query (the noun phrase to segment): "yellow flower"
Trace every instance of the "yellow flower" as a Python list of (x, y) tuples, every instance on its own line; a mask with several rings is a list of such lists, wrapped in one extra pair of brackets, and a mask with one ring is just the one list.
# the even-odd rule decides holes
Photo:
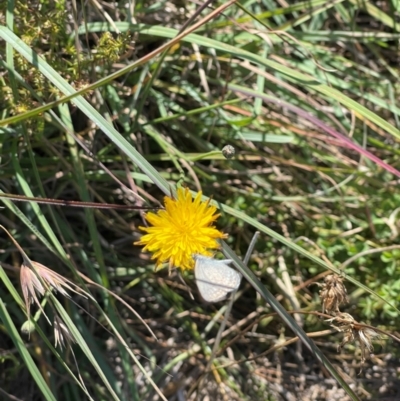
[(191, 194), (188, 189), (179, 188), (177, 191), (177, 200), (166, 196), (164, 200), (165, 206), (165, 210), (161, 210), (156, 213), (148, 212), (146, 215), (146, 219), (153, 227), (138, 227), (147, 233), (134, 245), (146, 245), (143, 249), (153, 253), (152, 259), (156, 259), (156, 267), (168, 261), (170, 267), (179, 267), (182, 269), (194, 269), (193, 253), (208, 256), (212, 255), (209, 249), (219, 249), (218, 238), (226, 238), (226, 234), (224, 234), (218, 230), (212, 225), (219, 216), (216, 212), (216, 207), (209, 205), (209, 201), (205, 202), (201, 201), (202, 192), (199, 192), (193, 201)]

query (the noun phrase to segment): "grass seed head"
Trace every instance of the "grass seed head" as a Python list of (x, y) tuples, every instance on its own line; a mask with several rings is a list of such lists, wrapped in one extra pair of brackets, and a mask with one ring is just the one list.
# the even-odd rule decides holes
[(343, 278), (337, 275), (331, 274), (326, 276), (322, 285), (322, 287), (319, 293), (322, 303), (322, 312), (330, 314), (334, 316), (340, 312), (339, 308), (341, 304), (348, 303), (347, 291), (343, 283)]
[(54, 328), (55, 346), (56, 348), (59, 344), (61, 349), (66, 346), (70, 347), (72, 343), (76, 343), (75, 339), (73, 335), (65, 324), (60, 317), (56, 315), (54, 319)]
[(50, 288), (52, 288), (57, 291), (64, 296), (69, 298), (70, 296), (66, 290), (74, 291), (68, 283), (64, 277), (48, 268), (40, 263), (33, 261), (32, 260), (32, 264), (38, 274), (46, 285)]
[(22, 264), (20, 271), (20, 277), (21, 287), (28, 317), (28, 322), (30, 319), (30, 306), (35, 302), (43, 312), (37, 294), (43, 296), (45, 292), (44, 287), (38, 277), (34, 271), (24, 264)]
[(347, 344), (352, 342), (356, 344), (356, 341), (358, 341), (360, 347), (361, 353), (361, 363), (363, 364), (366, 360), (374, 350), (372, 343), (373, 338), (379, 338), (379, 334), (375, 330), (357, 322), (350, 314), (346, 313), (341, 313), (333, 318), (328, 320), (331, 324), (332, 327), (339, 331), (344, 333), (344, 337), (342, 341), (338, 347), (338, 353)]
[(69, 281), (62, 276), (48, 268), (40, 263), (33, 261), (29, 261), (22, 264), (20, 271), (20, 279), (23, 296), (25, 303), (28, 319), (29, 322), (30, 318), (30, 307), (34, 302), (38, 306), (50, 324), (51, 324), (43, 309), (38, 298), (44, 296), (46, 291), (52, 289), (66, 297), (70, 298), (70, 296), (66, 290), (67, 289), (76, 292), (69, 284)]

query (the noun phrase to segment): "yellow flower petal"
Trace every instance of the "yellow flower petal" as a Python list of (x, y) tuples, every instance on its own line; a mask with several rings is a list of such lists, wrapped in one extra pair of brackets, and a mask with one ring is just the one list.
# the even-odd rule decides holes
[(165, 206), (165, 210), (161, 210), (156, 213), (150, 212), (146, 213), (146, 220), (153, 226), (147, 227), (140, 227), (138, 228), (146, 233), (138, 242), (135, 242), (136, 245), (144, 245), (143, 250), (153, 253), (152, 258), (156, 260), (156, 266), (166, 262), (171, 266), (179, 267), (182, 269), (193, 269), (194, 265), (192, 254), (201, 254), (207, 256), (211, 255), (210, 250), (220, 248), (217, 239), (226, 238), (226, 234), (224, 234), (218, 230), (212, 225), (219, 216), (216, 212), (217, 208), (209, 205), (209, 202), (201, 202), (201, 192), (199, 192), (193, 200), (189, 190), (186, 188), (179, 188), (177, 192), (177, 199), (165, 197), (164, 202)]

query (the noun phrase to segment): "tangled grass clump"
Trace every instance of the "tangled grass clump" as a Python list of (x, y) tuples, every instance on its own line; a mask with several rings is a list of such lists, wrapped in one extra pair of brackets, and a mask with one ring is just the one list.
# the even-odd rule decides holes
[[(342, 401), (392, 396), (400, 386), (394, 361), (400, 356), (397, 348), (388, 341), (384, 347), (385, 358), (372, 357), (372, 343), (382, 335), (395, 338), (400, 297), (398, 228), (399, 118), (398, 9), (391, 3), (345, 2), (269, 2), (267, 11), (263, 2), (152, 2), (122, 2), (16, 1), (0, 1), (0, 153), (2, 172), (0, 179), (1, 223), (11, 235), (1, 237), (0, 269), (1, 391), (9, 398), (55, 400), (60, 393), (75, 401), (104, 398), (114, 400), (193, 399), (338, 399)], [(220, 247), (244, 279), (228, 304), (204, 304), (190, 297), (194, 285), (192, 252), (208, 253)], [(195, 199), (204, 221), (189, 213), (193, 197), (177, 204), (183, 208), (169, 215), (180, 220), (179, 228), (170, 223), (146, 228), (146, 211), (167, 196), (173, 204), (178, 186), (186, 186), (213, 199)], [(256, 230), (261, 235), (249, 261), (241, 262)], [(153, 272), (156, 262), (185, 268), (178, 270)], [(336, 350), (349, 350), (358, 342), (360, 359)], [(42, 198), (55, 198), (65, 205), (42, 206)], [(142, 249), (131, 244), (141, 242), (156, 256), (153, 261)], [(69, 207), (73, 200), (88, 202), (84, 210)], [(118, 210), (92, 207), (100, 204), (119, 204)], [(169, 213), (147, 212), (153, 222)], [(318, 277), (325, 277), (319, 288), (307, 286)], [(218, 213), (218, 231), (207, 232)], [(365, 375), (356, 375), (359, 359)]]

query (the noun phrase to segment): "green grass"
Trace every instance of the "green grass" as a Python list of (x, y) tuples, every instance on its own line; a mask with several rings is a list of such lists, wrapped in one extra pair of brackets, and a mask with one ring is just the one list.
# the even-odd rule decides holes
[[(63, 351), (54, 348), (54, 328), (34, 309), (35, 328), (29, 337), (19, 330), (26, 320), (19, 281), (20, 254), (8, 236), (1, 236), (0, 303), (1, 392), (24, 399), (33, 391), (37, 399), (133, 400), (172, 399), (180, 392), (190, 399), (207, 395), (212, 399), (280, 399), (279, 386), (305, 400), (314, 381), (307, 381), (303, 395), (289, 377), (301, 372), (319, 381), (321, 394), (333, 384), (322, 377), (321, 362), (351, 399), (367, 399), (367, 394), (376, 395), (377, 388), (362, 380), (359, 347), (346, 346), (339, 355), (336, 350), (344, 335), (330, 330), (331, 326), (311, 313), (292, 315), (295, 308), (307, 312), (321, 311), (317, 285), (306, 285), (329, 270), (343, 275), (351, 303), (341, 309), (358, 320), (394, 334), (399, 316), (400, 285), (397, 240), (398, 235), (399, 117), (398, 50), (400, 5), (396, 2), (385, 2), (383, 10), (368, 2), (318, 1), (279, 3), (274, 1), (211, 4), (182, 32), (178, 31), (196, 10), (195, 4), (136, 2), (130, 15), (128, 9), (108, 3), (97, 9), (93, 3), (75, 11), (69, 2), (7, 2), (1, 5), (0, 126), (1, 192), (25, 196), (155, 206), (184, 182), (194, 193), (200, 190), (222, 211), (217, 226), (229, 235), (223, 247), (245, 277), (219, 342), (213, 349), (227, 301), (210, 306), (201, 302), (190, 271), (181, 274), (195, 296), (193, 300), (176, 272), (154, 271), (154, 262), (132, 242), (139, 240), (143, 212), (46, 206), (32, 202), (20, 203), (4, 198), (0, 220), (32, 260), (42, 263), (78, 285), (92, 297), (71, 296), (71, 300), (49, 293), (43, 299), (46, 315), (60, 316), (77, 342)], [(248, 266), (240, 263), (256, 230), (261, 232)], [(235, 147), (236, 156), (228, 161), (220, 152), (227, 143)], [(378, 353), (399, 355), (392, 343), (386, 341)], [(389, 363), (381, 365), (381, 375), (391, 376)], [(364, 373), (375, 363), (373, 356), (363, 366)], [(285, 344), (297, 334), (300, 339), (296, 344)], [(270, 371), (284, 372), (277, 379)]]

